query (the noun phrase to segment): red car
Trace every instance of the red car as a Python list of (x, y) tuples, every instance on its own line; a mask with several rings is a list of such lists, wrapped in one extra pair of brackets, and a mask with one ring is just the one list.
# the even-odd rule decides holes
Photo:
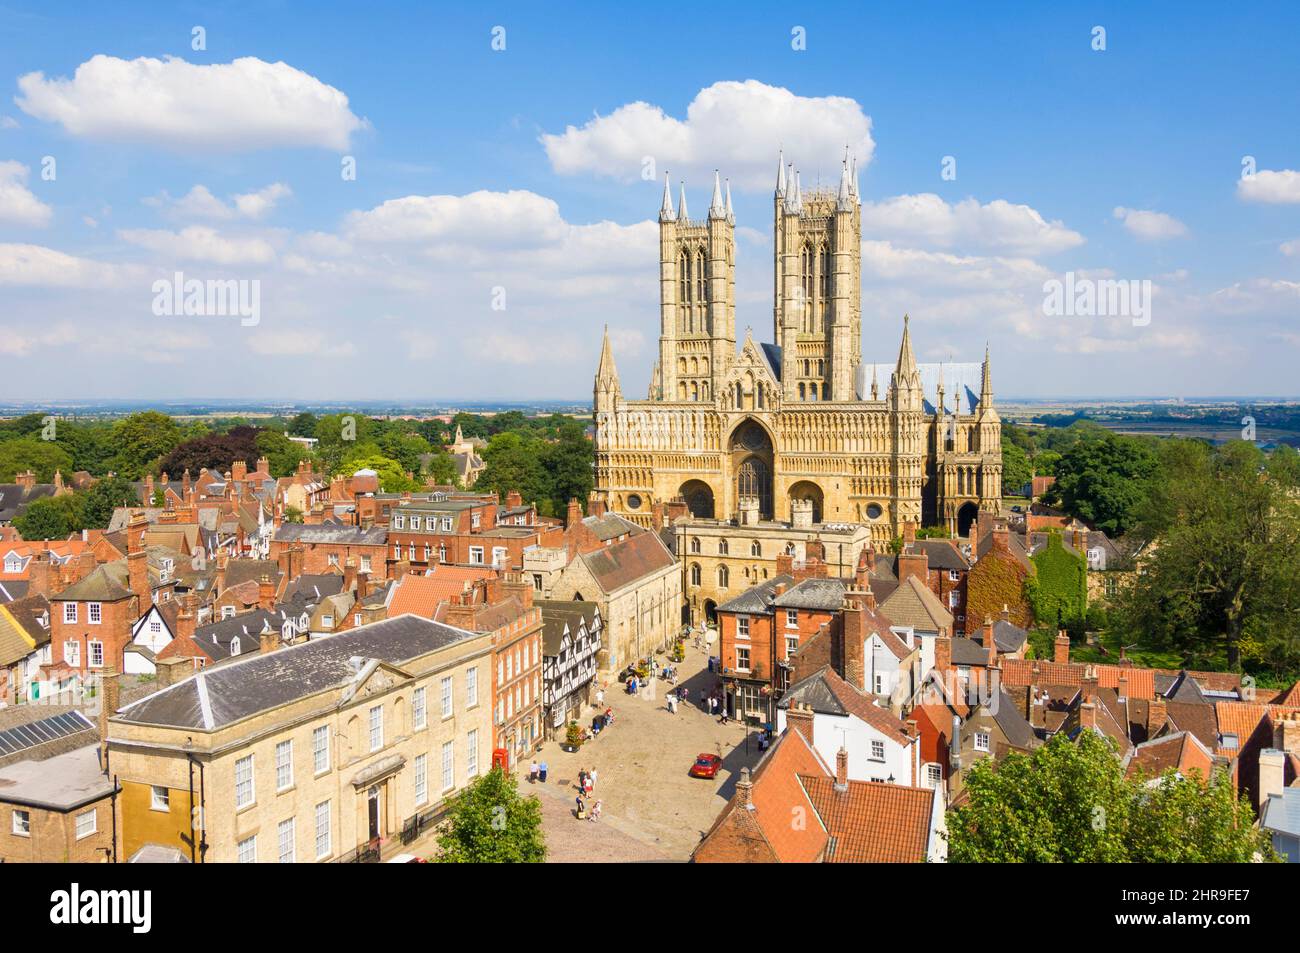
[(715, 778), (722, 765), (722, 758), (716, 754), (702, 753), (697, 756), (688, 774), (693, 778), (711, 779)]

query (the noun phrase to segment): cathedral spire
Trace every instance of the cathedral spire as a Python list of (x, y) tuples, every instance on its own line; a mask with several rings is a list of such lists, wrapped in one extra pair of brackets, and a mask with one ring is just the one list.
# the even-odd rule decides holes
[(724, 218), (726, 215), (722, 193), (721, 181), (719, 171), (715, 169), (715, 179), (713, 192), (708, 214), (710, 219), (719, 218)]
[(725, 182), (725, 208), (727, 220), (729, 223), (734, 225), (735, 219), (732, 203), (729, 180), (729, 177)]
[(851, 179), (852, 195), (856, 198), (860, 198), (858, 176), (856, 162), (856, 156), (853, 156), (851, 163), (850, 175)]
[(689, 217), (687, 211), (686, 196), (684, 184), (684, 180), (682, 180), (679, 193), (678, 210), (678, 219), (683, 222), (687, 222)]
[(673, 206), (670, 193), (669, 180), (669, 175), (666, 171), (662, 202), (659, 216), (660, 222), (666, 222), (675, 220), (676, 215)]
[(784, 197), (787, 187), (787, 182), (786, 169), (783, 156), (783, 150), (780, 150), (778, 160), (778, 175), (776, 187), (776, 195), (779, 197)]
[(904, 375), (916, 375), (918, 371), (910, 339), (909, 316), (905, 314), (904, 321), (904, 328), (896, 370), (900, 378)]
[(597, 371), (597, 381), (612, 381), (617, 387), (618, 381), (618, 373), (614, 360), (608, 332), (608, 325), (605, 325), (600, 358)]

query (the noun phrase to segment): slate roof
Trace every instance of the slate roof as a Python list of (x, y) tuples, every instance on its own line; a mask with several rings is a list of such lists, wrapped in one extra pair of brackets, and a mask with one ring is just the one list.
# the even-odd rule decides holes
[(1261, 819), (1261, 827), (1269, 830), (1300, 837), (1300, 787), (1292, 786), (1284, 789), (1280, 794), (1271, 794), (1265, 803)]
[[(1023, 749), (1029, 748), (1036, 739), (1033, 729), (1016, 706), (1013, 700), (1004, 689), (999, 689), (999, 699), (995, 710), (990, 712), (1011, 745)], [(988, 706), (980, 706), (988, 711)]]
[(644, 531), (636, 524), (616, 514), (608, 513), (602, 516), (588, 516), (582, 519), (583, 525), (603, 542), (630, 534), (638, 534)]
[(908, 745), (912, 740), (907, 734), (905, 725), (888, 710), (875, 704), (871, 697), (856, 689), (841, 677), (828, 665), (790, 687), (778, 703), (779, 708), (787, 710), (795, 702), (808, 706), (816, 713), (845, 717), (853, 715), (901, 745)]
[(994, 641), (998, 651), (1002, 653), (1009, 653), (1017, 651), (1026, 643), (1028, 636), (1027, 630), (1021, 628), (1006, 620), (999, 619), (993, 623)]
[(774, 588), (781, 582), (788, 586), (794, 582), (793, 577), (786, 574), (781, 574), (745, 591), (717, 607), (718, 611), (748, 614), (765, 614), (771, 611)]
[(284, 523), (277, 529), (273, 538), (275, 542), (300, 542), (308, 544), (329, 544), (375, 546), (387, 546), (388, 528), (381, 526), (374, 526), (369, 529), (327, 522), (319, 524)]
[(211, 731), (327, 690), (347, 685), (358, 675), (351, 659), (375, 659), (400, 667), (403, 663), (473, 636), (462, 630), (408, 614), (396, 618), (375, 622), (339, 634), (241, 658), (225, 665), (207, 669), (119, 710), (118, 721)]
[(780, 596), (775, 598), (771, 604), (779, 608), (807, 609), (831, 612), (839, 610), (843, 605), (845, 592), (850, 584), (849, 580), (834, 577), (820, 578), (813, 577), (802, 580), (789, 588)]
[(973, 640), (963, 636), (952, 637), (951, 644), (951, 661), (953, 665), (988, 666), (988, 650)]
[(54, 496), (55, 488), (54, 484), (36, 484), (29, 490), (16, 483), (0, 483), (0, 523), (9, 523), (21, 513), (29, 503), (37, 499)]
[(924, 552), (927, 556), (927, 564), (930, 569), (953, 570), (969, 570), (970, 562), (962, 552), (954, 541), (945, 539), (923, 539), (912, 542), (913, 552)]
[(87, 601), (112, 602), (129, 598), (134, 594), (127, 583), (129, 572), (125, 561), (100, 565), (83, 579), (65, 589), (53, 597), (53, 601), (65, 602), (74, 601)]

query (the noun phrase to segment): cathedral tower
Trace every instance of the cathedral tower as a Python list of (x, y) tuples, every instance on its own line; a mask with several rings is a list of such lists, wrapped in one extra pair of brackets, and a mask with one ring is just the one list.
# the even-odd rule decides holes
[(780, 155), (774, 203), (774, 341), (781, 347), (782, 389), (786, 401), (855, 401), (855, 380), (861, 352), (860, 285), (860, 209), (855, 168), (845, 156), (837, 188), (803, 192), (801, 174)]
[(657, 380), (651, 380), (651, 400), (711, 402), (735, 355), (735, 223), (728, 183), (725, 189), (716, 170), (712, 197), (705, 221), (690, 220), (683, 182), (677, 208), (673, 208), (667, 175), (659, 218), (660, 238), (661, 333)]

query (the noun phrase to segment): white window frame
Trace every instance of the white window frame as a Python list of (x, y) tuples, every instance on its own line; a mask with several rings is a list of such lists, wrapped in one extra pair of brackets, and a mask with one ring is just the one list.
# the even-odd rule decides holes
[(89, 602), (87, 605), (87, 623), (91, 625), (100, 625), (102, 620), (102, 604), (98, 602)]
[(419, 807), (428, 804), (427, 754), (422, 753), (414, 757), (414, 787), (415, 805)]
[(378, 705), (370, 707), (369, 714), (369, 751), (373, 752), (381, 749), (384, 745), (383, 705)]
[[(255, 783), (255, 756), (251, 753), (245, 757), (236, 760), (234, 768), (235, 774), (235, 805), (237, 811), (256, 803)], [(246, 766), (247, 777), (241, 780), (241, 766)], [(246, 786), (247, 796), (243, 796), (241, 792)]]
[(476, 777), (479, 771), (478, 762), (478, 729), (476, 728), (467, 732), (466, 740), (467, 748), (467, 764), (466, 769), (467, 777)]
[[(277, 858), (279, 863), (296, 863), (296, 829), (295, 818), (292, 816), (277, 823)], [(287, 842), (287, 860), (286, 857), (286, 830), (288, 835)]]
[(313, 759), (314, 773), (318, 775), (329, 772), (331, 763), (330, 740), (330, 727), (326, 726), (320, 726), (313, 730)]
[(160, 785), (151, 785), (151, 810), (161, 812), (170, 812), (170, 793), (168, 787)]
[(11, 827), (13, 835), (24, 837), (30, 837), (30, 811), (23, 809), (14, 809), (12, 813)]
[(64, 624), (76, 624), (78, 621), (78, 604), (75, 602), (66, 602), (63, 604), (64, 608), (63, 620)]
[(787, 609), (785, 627), (798, 629), (798, 613), (797, 609)]
[(414, 730), (424, 730), (427, 726), (427, 687), (421, 686), (413, 689), (412, 706), (412, 722)]
[(444, 676), (440, 682), (441, 717), (444, 720), (451, 718), (454, 713), (454, 681), (452, 676)]
[(478, 667), (470, 667), (466, 672), (466, 707), (472, 708), (478, 704)]
[[(87, 645), (87, 668), (103, 668), (104, 664), (104, 643), (99, 640), (88, 640)], [(95, 660), (98, 653), (98, 661)]]
[(332, 808), (330, 800), (326, 800), (317, 804), (315, 808), (315, 834), (316, 860), (322, 860), (332, 855)]
[(275, 749), (275, 757), (277, 792), (281, 792), (293, 787), (294, 783), (293, 772), (293, 743), (291, 738), (277, 743)]
[[(79, 841), (87, 837), (92, 836), (98, 832), (97, 822), (98, 818), (97, 808), (93, 806), (75, 815), (75, 839)], [(90, 821), (90, 830), (83, 830), (83, 822), (87, 817)]]
[(746, 616), (737, 616), (737, 639), (750, 640), (750, 617)]
[(989, 732), (975, 731), (973, 738), (973, 744), (974, 750), (979, 751), (988, 752), (990, 749), (991, 738)]
[(446, 741), (442, 746), (442, 772), (441, 776), (443, 793), (449, 791), (455, 787), (454, 760), (454, 741)]
[(240, 863), (257, 863), (257, 835), (253, 834), (237, 843), (237, 861)]
[(870, 743), (871, 747), (871, 760), (882, 762), (885, 760), (885, 745), (883, 741), (878, 739), (872, 739)]
[(484, 561), (484, 546), (469, 546), (469, 564), (482, 565)]
[(64, 642), (63, 647), (63, 659), (70, 667), (80, 667), (80, 645), (79, 641), (72, 639)]
[[(738, 646), (736, 649), (736, 667), (738, 672), (750, 672), (750, 652), (749, 647), (742, 647)], [(743, 654), (743, 665), (742, 662), (742, 652)]]

